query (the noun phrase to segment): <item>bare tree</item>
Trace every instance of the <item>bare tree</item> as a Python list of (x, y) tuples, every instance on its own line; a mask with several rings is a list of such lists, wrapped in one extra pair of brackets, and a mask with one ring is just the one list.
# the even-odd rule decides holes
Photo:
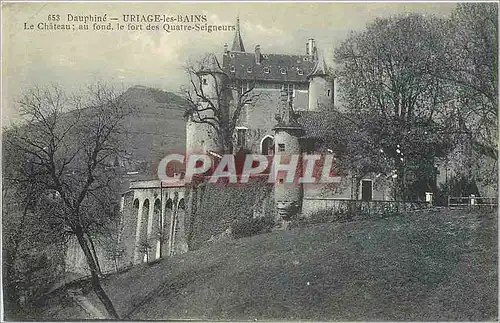
[(245, 109), (258, 103), (259, 99), (263, 97), (263, 93), (255, 91), (255, 81), (252, 79), (242, 80), (236, 78), (223, 69), (216, 56), (212, 54), (208, 54), (200, 60), (194, 63), (188, 63), (185, 70), (189, 77), (189, 86), (181, 89), (183, 96), (188, 103), (186, 114), (192, 122), (206, 124), (213, 130), (213, 138), (217, 145), (220, 153), (232, 153), (234, 145), (233, 139), (233, 135), (235, 128), (238, 124), (242, 112)]
[[(38, 168), (31, 163), (25, 163), (31, 157), (7, 143), (13, 133), (3, 132), (4, 143), (2, 149), (3, 156), (2, 215), (2, 221), (3, 235), (2, 239), (3, 265), (4, 308), (6, 315), (9, 319), (23, 319), (22, 305), (36, 298), (54, 282), (53, 278), (58, 278), (61, 273), (53, 263), (47, 268), (39, 268), (38, 259), (45, 256), (45, 252), (50, 249), (49, 244), (55, 246), (64, 244), (64, 237), (54, 232), (45, 226), (37, 224), (37, 218), (33, 211), (38, 207), (43, 190), (43, 184), (37, 181)], [(47, 269), (51, 272), (50, 278), (45, 271)], [(36, 247), (39, 252), (32, 252)], [(43, 281), (38, 278), (43, 274)]]
[(37, 207), (33, 210), (39, 215), (39, 225), (47, 227), (63, 235), (76, 237), (86, 259), (90, 271), (93, 290), (102, 302), (111, 317), (119, 318), (111, 300), (101, 286), (99, 262), (95, 250), (93, 240), (94, 236), (107, 230), (117, 216), (116, 205), (118, 178), (116, 171), (112, 164), (116, 156), (123, 154), (122, 146), (125, 133), (121, 123), (133, 110), (117, 92), (102, 84), (89, 87), (85, 94), (70, 96), (66, 95), (60, 88), (55, 86), (49, 89), (36, 88), (27, 92), (20, 101), (20, 107), (26, 118), (26, 123), (12, 128), (6, 142), (9, 146), (22, 152), (27, 158), (22, 163), (37, 170), (27, 178), (26, 186), (30, 181), (38, 183)]
[(150, 253), (154, 246), (150, 239), (144, 238), (139, 241), (137, 247), (139, 252), (144, 255), (146, 259), (146, 263), (149, 263), (150, 261)]

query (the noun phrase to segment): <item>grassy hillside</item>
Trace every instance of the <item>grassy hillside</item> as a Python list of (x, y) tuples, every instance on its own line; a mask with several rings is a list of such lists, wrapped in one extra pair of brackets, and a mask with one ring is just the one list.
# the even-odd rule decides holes
[[(138, 266), (124, 273), (108, 277), (105, 282), (105, 287), (122, 317), (129, 320), (154, 319), (249, 320), (393, 320), (397, 321), (418, 320), (494, 320), (497, 316), (497, 227), (496, 214), (463, 210), (434, 210), (403, 217), (322, 225), (271, 233), (238, 240), (219, 242), (208, 247), (176, 257), (164, 259), (156, 264)], [(50, 319), (86, 318), (77, 307), (67, 302), (45, 308), (44, 317)], [(87, 297), (99, 308), (96, 297), (90, 293)]]

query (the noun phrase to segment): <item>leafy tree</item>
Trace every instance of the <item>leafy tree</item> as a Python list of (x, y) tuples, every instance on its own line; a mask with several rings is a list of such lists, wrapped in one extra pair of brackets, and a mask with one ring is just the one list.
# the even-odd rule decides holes
[(265, 95), (260, 92), (254, 91), (255, 85), (255, 80), (240, 80), (235, 78), (221, 67), (219, 61), (215, 55), (211, 54), (204, 57), (197, 62), (189, 63), (185, 68), (190, 80), (188, 86), (181, 89), (183, 96), (188, 103), (185, 116), (189, 118), (192, 122), (208, 125), (209, 129), (212, 130), (211, 136), (219, 149), (218, 153), (233, 153), (233, 136), (235, 128), (238, 124), (241, 113), (246, 108), (254, 105)]
[(444, 47), (442, 27), (444, 21), (434, 18), (425, 18), (417, 14), (379, 19), (368, 25), (365, 31), (351, 34), (336, 50), (335, 57), (337, 68), (335, 74), (342, 89), (341, 96), (347, 110), (352, 112), (352, 118), (357, 129), (349, 144), (348, 154), (352, 161), (358, 160), (357, 170), (394, 170), (396, 199), (417, 198), (410, 194), (417, 178), (425, 171), (425, 176), (431, 179), (433, 170), (433, 160), (447, 152), (453, 131), (450, 132), (449, 121), (455, 117), (450, 113), (449, 104), (452, 94), (447, 83), (435, 76), (433, 71), (443, 60)]
[(445, 59), (436, 71), (440, 77), (453, 85), (455, 93), (455, 106), (459, 112), (459, 125), (462, 131), (474, 134), (472, 139), (475, 149), (484, 155), (497, 160), (498, 156), (497, 138), (498, 98), (498, 3), (459, 3), (454, 11), (448, 24), (449, 32), (446, 44)]
[(118, 178), (116, 170), (112, 165), (115, 157), (124, 153), (121, 147), (125, 133), (121, 123), (133, 110), (117, 92), (101, 84), (97, 84), (88, 88), (86, 92), (80, 95), (68, 96), (58, 86), (47, 89), (36, 88), (25, 93), (20, 102), (20, 107), (26, 118), (26, 123), (8, 130), (10, 134), (3, 143), (27, 157), (20, 161), (23, 169), (34, 169), (26, 174), (16, 172), (12, 174), (12, 180), (17, 180), (22, 187), (29, 188), (32, 182), (37, 184), (36, 194), (28, 197), (36, 202), (36, 207), (32, 208), (38, 222), (36, 224), (58, 234), (65, 239), (72, 236), (76, 237), (86, 259), (90, 271), (93, 290), (102, 302), (111, 317), (118, 318), (116, 310), (101, 285), (100, 278), (101, 274), (93, 240), (99, 234), (107, 231), (117, 216), (115, 201), (117, 197)]
[(464, 180), (477, 186), (482, 194), (495, 194), (497, 184), (498, 150), (498, 39), (498, 3), (459, 3), (453, 12), (446, 26), (447, 37), (445, 39), (446, 48), (443, 63), (435, 69), (434, 74), (445, 82), (449, 83), (455, 93), (452, 107), (456, 116), (454, 123), (460, 134), (460, 138), (454, 155), (447, 158), (444, 162), (457, 165), (460, 170), (459, 178), (464, 176)]

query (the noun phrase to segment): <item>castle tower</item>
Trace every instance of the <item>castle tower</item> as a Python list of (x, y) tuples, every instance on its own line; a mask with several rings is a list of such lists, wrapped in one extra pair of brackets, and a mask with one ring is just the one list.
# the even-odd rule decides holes
[[(196, 151), (201, 152), (205, 152), (209, 151), (218, 152), (219, 148), (218, 141), (215, 131), (209, 124), (196, 122), (195, 120), (200, 120), (207, 117), (214, 117), (213, 110), (205, 110), (209, 105), (207, 101), (200, 100), (199, 105), (199, 112), (193, 112), (188, 118), (186, 125), (186, 146), (187, 152), (191, 152)], [(205, 58), (201, 69), (197, 73), (200, 83), (200, 89), (204, 96), (213, 104), (219, 109), (218, 102), (220, 102), (219, 97), (224, 98), (226, 94), (224, 92), (224, 85), (227, 80), (226, 75), (223, 71), (215, 55), (211, 54)]]
[(245, 52), (245, 50), (242, 39), (240, 31), (240, 22), (239, 17), (237, 17), (236, 32), (234, 37), (232, 46), (231, 51)]
[(329, 77), (324, 59), (322, 56), (318, 57), (316, 65), (313, 71), (308, 75), (309, 85), (309, 111), (316, 111), (319, 109), (329, 109), (333, 108), (334, 100), (334, 86), (333, 82)]
[[(300, 137), (304, 135), (304, 130), (295, 118), (288, 92), (282, 90), (280, 105), (277, 120), (277, 125), (274, 127), (275, 137), (274, 141), (275, 145), (275, 157), (280, 154), (280, 164), (289, 164), (293, 156), (300, 156), (301, 150)], [(303, 186), (296, 181), (302, 171), (301, 165), (302, 161), (299, 157), (296, 170), (291, 171), (296, 175), (294, 181), (287, 180), (286, 176), (283, 172), (279, 172), (276, 168), (272, 170), (276, 175), (276, 180), (274, 188), (274, 196), (279, 218), (288, 221), (301, 210), (303, 194)]]

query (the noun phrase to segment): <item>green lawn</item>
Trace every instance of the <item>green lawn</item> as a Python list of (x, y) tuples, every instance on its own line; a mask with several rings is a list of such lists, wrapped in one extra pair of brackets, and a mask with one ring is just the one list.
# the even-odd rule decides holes
[[(249, 238), (223, 242), (177, 257), (165, 259), (154, 265), (140, 265), (122, 274), (109, 277), (105, 282), (105, 287), (121, 316), (128, 320), (152, 319), (249, 320), (389, 320), (394, 321), (497, 320), (497, 213), (457, 210), (440, 210), (416, 213), (410, 216), (323, 225), (270, 233)], [(45, 312), (51, 319), (86, 318), (69, 305), (58, 305)], [(96, 297), (89, 293), (88, 297), (96, 303)]]

